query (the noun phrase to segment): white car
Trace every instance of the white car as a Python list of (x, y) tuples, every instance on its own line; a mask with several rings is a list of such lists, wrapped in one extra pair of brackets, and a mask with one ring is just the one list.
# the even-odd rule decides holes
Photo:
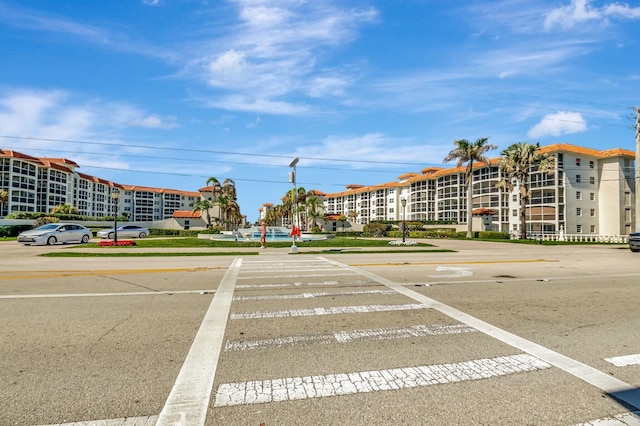
[(53, 245), (57, 243), (64, 243), (73, 242), (88, 243), (92, 236), (92, 231), (81, 225), (70, 223), (50, 223), (38, 227), (34, 229), (22, 232), (18, 235), (17, 242), (27, 245)]
[[(122, 225), (117, 227), (117, 234), (118, 238), (144, 238), (149, 235), (149, 231), (147, 228), (136, 225)], [(114, 239), (115, 235), (114, 228), (103, 230), (98, 231), (96, 235), (101, 238), (106, 239)]]

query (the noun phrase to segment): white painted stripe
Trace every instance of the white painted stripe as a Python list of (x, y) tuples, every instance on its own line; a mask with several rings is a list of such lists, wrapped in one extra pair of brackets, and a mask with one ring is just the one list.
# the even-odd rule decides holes
[(239, 313), (231, 314), (231, 319), (235, 320), (240, 319), (258, 319), (269, 318), (292, 317), (342, 314), (380, 312), (423, 309), (427, 307), (422, 304), (403, 304), (399, 305), (371, 305), (349, 306), (322, 308), (299, 309), (275, 311)]
[(356, 341), (373, 341), (432, 336), (450, 334), (458, 334), (470, 332), (475, 332), (476, 330), (465, 325), (418, 325), (405, 328), (386, 328), (370, 329), (350, 331), (342, 331), (330, 334), (320, 335), (305, 335), (291, 336), (272, 339), (250, 340), (228, 340), (225, 345), (225, 351), (239, 351), (261, 349), (288, 347), (297, 345), (308, 344), (349, 343)]
[(133, 417), (101, 420), (64, 423), (56, 423), (46, 426), (155, 426), (159, 416), (155, 416)]
[(346, 395), (358, 393), (367, 393), (377, 391), (405, 389), (474, 380), (540, 370), (550, 368), (550, 365), (530, 355), (522, 354), (448, 364), (390, 369), (375, 371), (366, 371), (350, 373), (297, 377), (281, 379), (221, 384), (217, 390), (214, 407), (242, 405)]
[(157, 426), (193, 426), (204, 425), (218, 362), (222, 348), (228, 315), (232, 301), (235, 283), (243, 258), (236, 258), (225, 274), (213, 299), (193, 342), (189, 352), (157, 422)]
[(341, 292), (320, 292), (296, 294), (282, 295), (245, 296), (238, 296), (234, 297), (233, 301), (255, 301), (278, 300), (301, 299), (313, 298), (320, 297), (339, 296), (362, 295), (381, 295), (396, 294), (396, 292), (392, 290), (366, 290), (361, 291)]
[(633, 365), (640, 365), (640, 354), (633, 354), (631, 355), (621, 356), (609, 358), (605, 358), (605, 361), (609, 362), (617, 367), (621, 367)]
[(344, 286), (368, 284), (380, 284), (376, 282), (369, 280), (351, 280), (347, 281), (340, 281), (342, 282), (334, 281), (306, 282), (269, 283), (261, 284), (253, 284), (237, 285), (235, 289), (267, 288), (295, 287), (314, 286), (335, 286), (339, 285)]
[(19, 299), (42, 298), (61, 298), (84, 297), (99, 297), (122, 296), (137, 296), (160, 295), (192, 294), (214, 294), (216, 290), (208, 289), (204, 290), (164, 291), (132, 292), (108, 293), (80, 293), (48, 294), (35, 294), (13, 295), (0, 295), (0, 299)]
[(326, 261), (352, 270), (379, 282), (403, 294), (460, 322), (470, 326), (511, 346), (537, 357), (562, 370), (586, 382), (607, 393), (613, 397), (630, 405), (636, 409), (640, 408), (640, 389), (613, 377), (608, 374), (547, 348), (499, 328), (463, 312), (393, 282), (368, 271), (348, 266), (326, 258)]
[(593, 420), (587, 423), (582, 423), (575, 426), (640, 426), (640, 411), (633, 411), (635, 412), (621, 414), (606, 418), (603, 419)]
[(357, 274), (353, 272), (349, 271), (348, 272), (342, 273), (318, 274), (303, 274), (273, 275), (251, 276), (246, 276), (238, 277), (239, 280), (258, 279), (264, 279), (285, 278), (292, 278), (315, 277), (322, 277), (327, 276), (331, 277), (338, 276), (353, 276)]

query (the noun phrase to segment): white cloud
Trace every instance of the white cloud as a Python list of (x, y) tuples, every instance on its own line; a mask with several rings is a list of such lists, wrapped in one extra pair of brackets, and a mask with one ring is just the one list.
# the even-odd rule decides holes
[(547, 136), (557, 136), (582, 132), (587, 129), (587, 123), (580, 113), (563, 111), (561, 111), (555, 114), (549, 114), (543, 117), (541, 121), (530, 129), (527, 136), (534, 139)]
[(556, 8), (547, 13), (544, 24), (545, 29), (549, 30), (554, 27), (558, 26), (564, 29), (569, 29), (578, 24), (590, 21), (604, 21), (610, 18), (640, 19), (640, 7), (632, 7), (625, 3), (611, 3), (599, 8), (591, 5), (591, 0), (572, 0), (569, 5)]
[(160, 4), (160, 0), (142, 0), (143, 4), (151, 6), (158, 6)]
[[(234, 94), (220, 97), (210, 105), (222, 105), (224, 109), (262, 112), (256, 106), (268, 106), (270, 113), (287, 114), (300, 112), (300, 107), (292, 107), (291, 102), (283, 102), (281, 98), (302, 94), (312, 97), (343, 96), (348, 85), (349, 78), (337, 75), (317, 77), (320, 60), (328, 49), (348, 43), (356, 37), (358, 26), (376, 20), (377, 12), (373, 9), (356, 10), (346, 7), (342, 8), (340, 2), (324, 2), (239, 0), (234, 2), (238, 7), (238, 24), (231, 27), (227, 37), (217, 38), (213, 45), (206, 45), (203, 55), (196, 55), (184, 70), (186, 75), (195, 75), (207, 82), (213, 88)], [(224, 100), (233, 102), (223, 104)]]

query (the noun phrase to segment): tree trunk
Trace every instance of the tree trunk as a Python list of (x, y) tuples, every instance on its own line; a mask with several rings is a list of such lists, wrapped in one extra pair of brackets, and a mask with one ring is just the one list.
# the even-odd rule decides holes
[(472, 176), (468, 176), (467, 187), (467, 234), (466, 239), (473, 239), (472, 218), (473, 213), (472, 210)]
[(527, 197), (521, 196), (520, 199), (520, 213), (519, 211), (520, 217), (520, 239), (526, 239), (526, 228), (527, 224), (526, 217), (526, 205)]

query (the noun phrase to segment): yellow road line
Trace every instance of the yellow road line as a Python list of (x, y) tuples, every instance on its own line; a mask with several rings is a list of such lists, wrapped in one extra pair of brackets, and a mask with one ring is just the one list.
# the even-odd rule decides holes
[[(0, 272), (0, 280), (21, 279), (54, 278), (59, 277), (77, 277), (103, 275), (117, 275), (140, 274), (165, 273), (186, 272), (199, 272), (220, 269), (227, 269), (227, 267), (197, 267), (193, 268), (172, 268), (150, 269), (109, 270), (61, 270), (57, 271), (53, 270), (41, 271), (16, 271)], [(3, 275), (8, 273), (13, 275)]]
[(350, 263), (349, 266), (402, 266), (425, 265), (454, 265), (477, 264), (492, 264), (515, 263), (526, 263), (549, 262), (558, 262), (558, 260), (538, 259), (520, 259), (516, 260), (506, 260), (484, 261), (456, 261), (444, 262), (440, 261), (428, 262), (398, 262), (376, 263)]

